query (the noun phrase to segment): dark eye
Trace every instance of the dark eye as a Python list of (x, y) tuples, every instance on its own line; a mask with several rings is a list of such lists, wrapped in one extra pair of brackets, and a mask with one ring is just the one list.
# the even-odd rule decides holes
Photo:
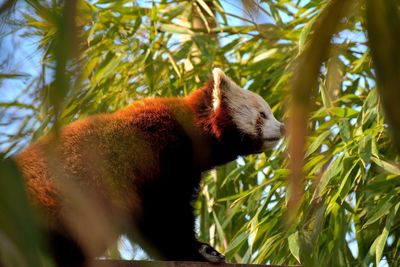
[(266, 116), (265, 112), (262, 112), (261, 110), (260, 115), (263, 119), (267, 119), (267, 114)]

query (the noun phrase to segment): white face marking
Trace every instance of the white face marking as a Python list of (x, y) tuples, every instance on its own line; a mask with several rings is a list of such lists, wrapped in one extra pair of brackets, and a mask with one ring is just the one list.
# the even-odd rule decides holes
[[(269, 147), (272, 146), (282, 137), (281, 128), (283, 124), (276, 120), (267, 102), (262, 97), (255, 93), (241, 88), (228, 77), (219, 69), (217, 68), (213, 70), (214, 85), (213, 98), (213, 106), (214, 110), (220, 105), (221, 99), (221, 94), (223, 93), (234, 122), (238, 128), (240, 130), (244, 133), (259, 138), (263, 138), (265, 147)], [(224, 81), (223, 88), (220, 87), (222, 79)], [(262, 117), (261, 113), (265, 113), (266, 117)], [(261, 129), (261, 137), (260, 134), (260, 127)]]

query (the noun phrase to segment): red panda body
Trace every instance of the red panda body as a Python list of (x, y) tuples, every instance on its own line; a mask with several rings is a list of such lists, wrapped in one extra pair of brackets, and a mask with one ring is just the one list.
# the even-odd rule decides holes
[[(192, 202), (196, 198), (202, 172), (235, 159), (237, 156), (261, 152), (265, 138), (244, 133), (238, 129), (222, 91), (219, 105), (215, 109), (215, 95), (216, 79), (215, 75), (205, 87), (184, 98), (148, 99), (137, 102), (126, 108), (111, 114), (94, 116), (74, 122), (62, 129), (58, 138), (48, 136), (31, 145), (15, 158), (25, 178), (29, 194), (33, 201), (33, 205), (42, 215), (43, 226), (48, 234), (49, 248), (57, 264), (61, 266), (78, 266), (88, 263), (88, 257), (99, 256), (119, 234), (126, 233), (135, 240), (154, 258), (170, 260), (211, 261), (223, 261), (224, 257), (207, 245), (196, 240)], [(83, 198), (92, 204), (82, 208), (77, 201)], [(224, 76), (220, 84), (221, 88), (231, 81)], [(95, 213), (96, 220), (90, 219), (90, 212)], [(107, 225), (113, 225), (113, 229), (108, 231)], [(107, 232), (103, 237), (100, 233)]]

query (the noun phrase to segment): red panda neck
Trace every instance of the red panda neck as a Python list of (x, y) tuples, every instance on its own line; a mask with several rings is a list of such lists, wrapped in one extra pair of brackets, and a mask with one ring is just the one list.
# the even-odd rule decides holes
[[(201, 140), (206, 140), (207, 144), (200, 142), (197, 150), (199, 154), (203, 155), (207, 163), (207, 170), (218, 165), (224, 164), (235, 159), (238, 155), (234, 146), (229, 140), (224, 140), (226, 136), (229, 136), (229, 133), (232, 129), (232, 120), (229, 114), (223, 113), (228, 109), (221, 107), (215, 111), (213, 110), (212, 101), (213, 80), (211, 79), (204, 87), (193, 92), (185, 98), (186, 102), (191, 109), (191, 113), (193, 114), (193, 124), (197, 126), (199, 131), (204, 138)], [(208, 151), (204, 154), (205, 149), (211, 151)], [(222, 102), (221, 105), (225, 105)]]
[(192, 145), (193, 159), (196, 166), (201, 170), (209, 169), (212, 164), (212, 148), (210, 135), (204, 131), (203, 127), (197, 122), (197, 116), (195, 113), (190, 101), (186, 98), (176, 98), (163, 98), (157, 100), (163, 105), (167, 107), (182, 128), (186, 135), (190, 140)]
[(193, 92), (185, 98), (193, 113), (195, 118), (194, 119), (196, 124), (201, 127), (204, 132), (209, 135), (214, 135), (213, 123), (212, 110), (213, 112), (212, 101), (212, 96), (213, 82), (211, 79), (204, 87)]

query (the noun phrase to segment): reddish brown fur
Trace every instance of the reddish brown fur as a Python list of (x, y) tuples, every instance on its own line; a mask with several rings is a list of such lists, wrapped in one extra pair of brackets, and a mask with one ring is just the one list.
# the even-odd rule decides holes
[(35, 206), (42, 215), (44, 227), (49, 234), (49, 240), (52, 252), (59, 265), (72, 265), (85, 263), (85, 255), (91, 257), (101, 254), (104, 250), (121, 232), (125, 232), (138, 241), (153, 257), (171, 260), (205, 260), (198, 252), (200, 243), (196, 240), (194, 232), (194, 218), (191, 202), (197, 193), (201, 172), (234, 159), (239, 155), (245, 155), (259, 151), (261, 145), (260, 141), (239, 132), (233, 122), (223, 96), (220, 107), (213, 111), (212, 106), (213, 80), (186, 98), (147, 99), (111, 114), (93, 116), (70, 124), (62, 130), (59, 138), (50, 135), (33, 144), (20, 154), (16, 156), (16, 160), (26, 178), (27, 187)]

